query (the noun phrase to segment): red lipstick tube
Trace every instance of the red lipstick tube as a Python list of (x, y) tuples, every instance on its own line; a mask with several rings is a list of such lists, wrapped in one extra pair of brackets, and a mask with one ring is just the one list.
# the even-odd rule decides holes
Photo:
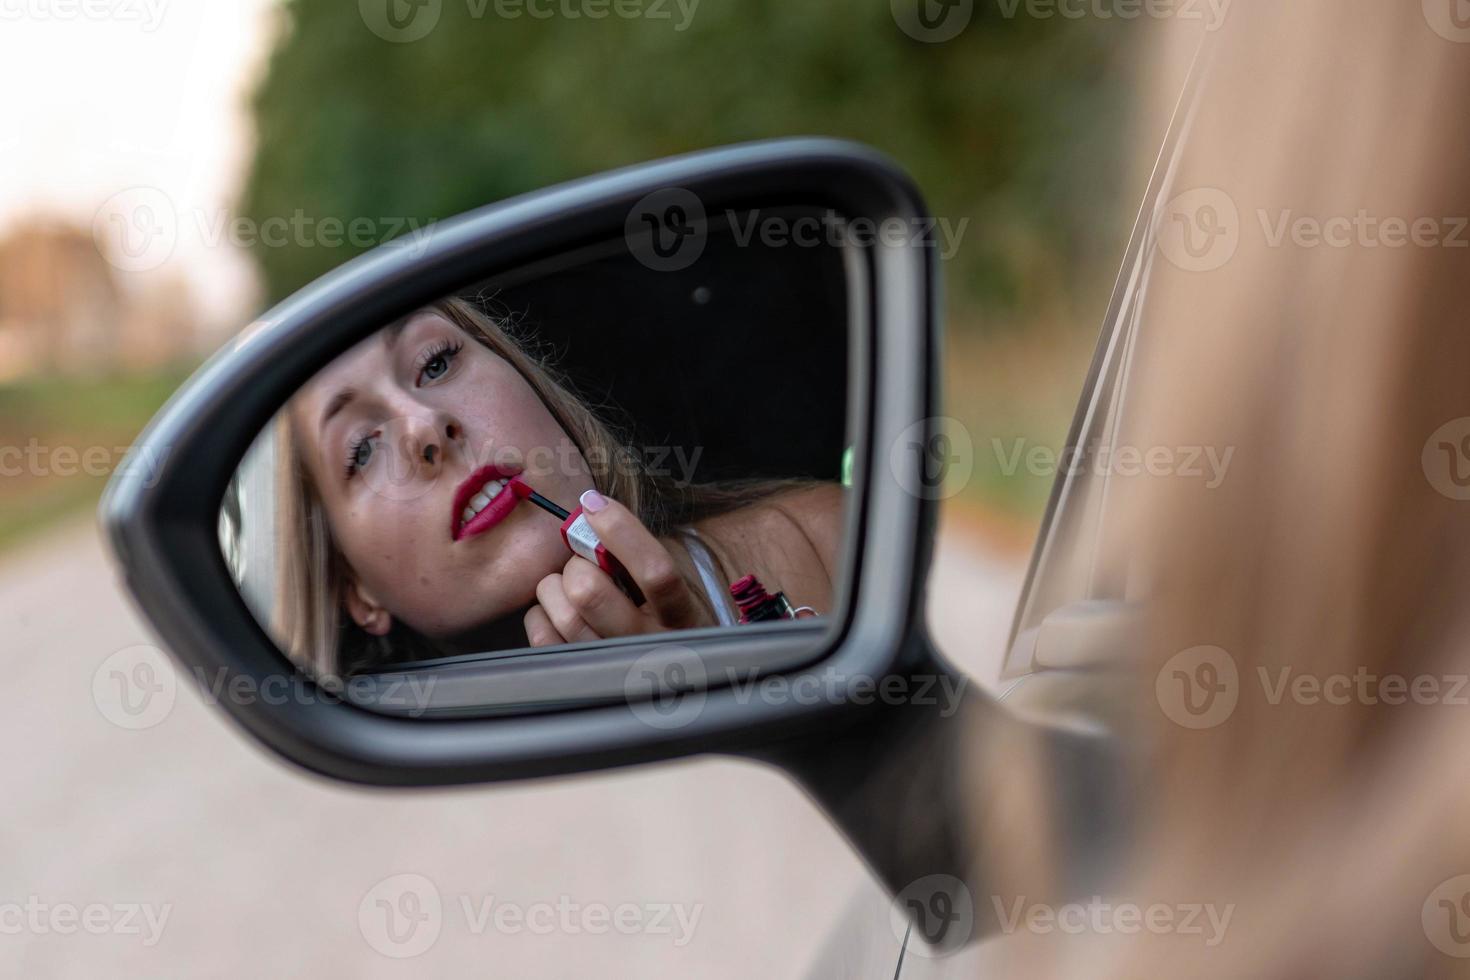
[(595, 564), (613, 579), (622, 591), (637, 605), (642, 605), (646, 599), (627, 570), (601, 542), (580, 505), (573, 511), (568, 511), (536, 492), (517, 475), (508, 484), (518, 498), (528, 500), (562, 520), (560, 531), (565, 544), (575, 554)]
[(613, 578), (625, 594), (637, 605), (643, 605), (644, 596), (626, 569), (601, 542), (584, 513), (583, 508), (579, 505), (576, 510), (567, 515), (561, 526), (561, 534), (565, 543), (572, 552), (592, 562)]

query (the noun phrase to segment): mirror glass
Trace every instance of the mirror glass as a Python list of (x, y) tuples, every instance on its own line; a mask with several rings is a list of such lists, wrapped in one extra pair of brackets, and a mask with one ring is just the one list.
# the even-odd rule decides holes
[(700, 226), (697, 254), (676, 255), (655, 233), (638, 231), (480, 280), (390, 323), (329, 363), (285, 405), (242, 460), (221, 507), (219, 541), (251, 612), (297, 666), (316, 677), (345, 678), (405, 669), (545, 657), (608, 649), (608, 640), (694, 629), (822, 631), (840, 602), (850, 475), (849, 346), (861, 298), (854, 249), (828, 233), (834, 216), (818, 208), (732, 212)]

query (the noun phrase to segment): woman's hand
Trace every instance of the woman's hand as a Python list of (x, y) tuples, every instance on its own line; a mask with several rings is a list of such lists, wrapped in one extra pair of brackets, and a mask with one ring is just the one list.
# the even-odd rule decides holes
[(581, 502), (588, 521), (607, 550), (617, 557), (646, 598), (644, 604), (637, 607), (603, 570), (580, 556), (571, 556), (562, 571), (544, 577), (536, 587), (537, 603), (525, 614), (524, 623), (528, 639), (532, 647), (715, 625), (690, 590), (668, 549), (625, 507), (593, 490), (583, 495)]

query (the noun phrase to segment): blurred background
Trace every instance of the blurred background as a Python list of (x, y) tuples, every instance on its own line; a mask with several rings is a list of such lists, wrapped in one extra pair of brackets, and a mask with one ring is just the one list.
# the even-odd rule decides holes
[[(114, 0), (76, 7), (30, 0), (7, 7), (0, 42), (0, 161), (0, 611), (8, 628), (7, 665), (31, 697), (2, 721), (12, 813), (0, 847), (5, 895), (77, 902), (152, 898), (177, 908), (156, 949), (102, 936), (10, 935), (35, 975), (59, 972), (57, 953), (139, 975), (219, 972), (218, 963), (356, 975), (399, 967), (365, 947), (354, 925), (358, 898), (383, 875), (410, 870), (444, 878), (476, 868), (478, 887), (557, 891), (685, 892), (708, 906), (695, 940), (678, 951), (617, 935), (556, 948), (501, 937), (489, 954), (548, 976), (627, 962), (630, 974), (801, 975), (852, 890), (871, 887), (862, 868), (793, 787), (755, 766), (714, 761), (530, 787), (399, 796), (333, 787), (269, 763), (186, 692), (164, 724), (125, 732), (100, 717), (90, 695), (93, 671), (108, 654), (150, 639), (118, 591), (91, 520), (97, 496), (142, 424), (199, 362), (274, 302), (358, 253), (474, 207), (580, 175), (722, 143), (805, 133), (860, 139), (890, 154), (913, 174), (956, 245), (945, 257), (946, 411), (971, 437), (974, 473), (946, 503), (935, 595), (950, 653), (984, 683), (994, 678), (1026, 555), (1054, 474), (1015, 463), (1026, 447), (1060, 449), (1169, 104), (1183, 75), (1146, 57), (1161, 20), (1034, 14), (1033, 5), (975, 0), (960, 31), (944, 39), (915, 30), (901, 0), (707, 0), (618, 6), (637, 15), (587, 16), (598, 4), (567, 0), (527, 7), (490, 0), (234, 0)], [(486, 963), (488, 940), (447, 936), (422, 964)]]
[[(981, 2), (958, 37), (935, 44), (908, 35), (885, 3), (709, 1), (641, 17), (500, 16), (494, 3), (435, 2), (421, 12), (436, 23), (415, 41), (384, 41), (353, 2), (114, 0), (109, 17), (63, 16), (25, 8), (0, 38), (0, 78), (21, 97), (3, 105), (5, 178), (0, 204), (0, 441), (24, 447), (28, 439), (117, 448), (201, 358), (272, 303), (361, 251), (491, 201), (613, 167), (736, 141), (814, 133), (861, 140), (888, 152), (915, 176), (955, 241), (945, 250), (950, 412), (984, 445), (988, 434), (1058, 446), (1141, 189), (1140, 146), (1158, 142), (1133, 102), (1154, 21), (1026, 16), (1026, 8)], [(102, 480), (80, 471), (5, 480), (3, 542), (91, 504)], [(1049, 478), (1002, 471), (993, 452), (981, 452), (963, 498), (997, 518), (1030, 526), (1044, 503)]]

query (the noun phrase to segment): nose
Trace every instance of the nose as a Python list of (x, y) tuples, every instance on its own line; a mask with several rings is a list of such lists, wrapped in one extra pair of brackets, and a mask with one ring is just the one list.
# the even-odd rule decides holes
[(456, 420), (440, 413), (430, 415), (418, 414), (403, 417), (399, 443), (401, 462), (410, 473), (429, 480), (436, 478), (446, 463), (446, 457), (460, 441), (463, 430)]

